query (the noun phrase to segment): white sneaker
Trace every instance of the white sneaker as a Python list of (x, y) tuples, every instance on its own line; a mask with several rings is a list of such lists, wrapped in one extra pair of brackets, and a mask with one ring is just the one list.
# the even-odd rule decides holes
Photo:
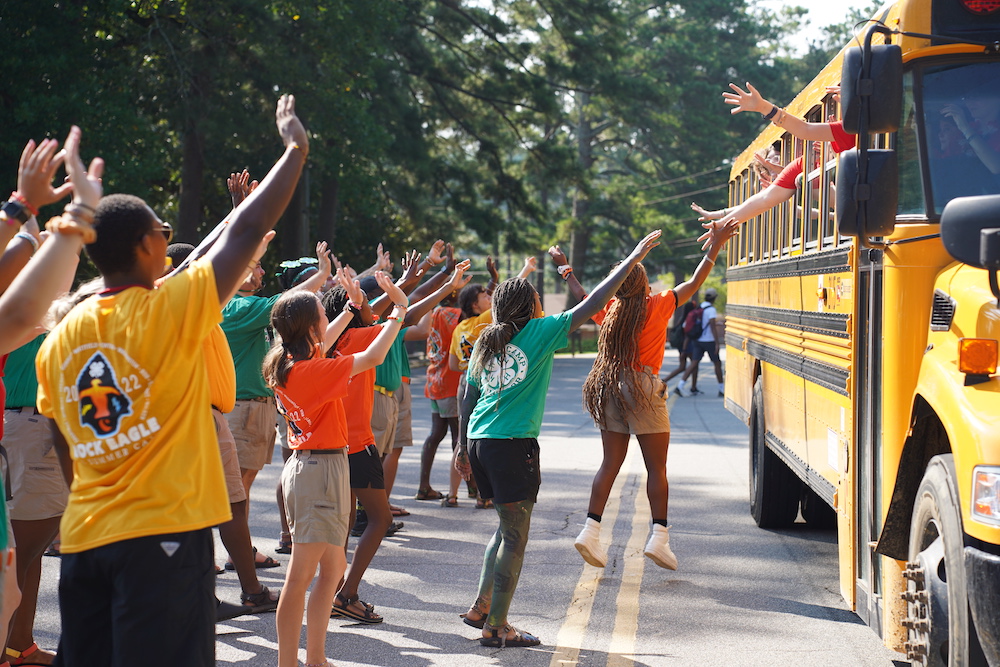
[(659, 566), (671, 570), (676, 570), (678, 566), (678, 562), (675, 555), (671, 550), (669, 544), (669, 536), (668, 532), (669, 528), (658, 524), (654, 524), (652, 533), (644, 550), (644, 555), (648, 557)]
[(600, 542), (600, 523), (588, 517), (583, 529), (575, 540), (575, 546), (587, 563), (594, 566), (604, 568), (607, 561), (607, 555), (606, 551), (602, 549)]

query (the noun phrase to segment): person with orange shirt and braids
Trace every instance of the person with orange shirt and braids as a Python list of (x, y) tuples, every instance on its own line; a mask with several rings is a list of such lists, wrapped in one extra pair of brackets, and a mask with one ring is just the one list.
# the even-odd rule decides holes
[(631, 433), (636, 435), (648, 472), (647, 490), (653, 521), (652, 534), (644, 551), (658, 566), (676, 570), (677, 561), (669, 546), (667, 518), (668, 490), (666, 463), (670, 429), (666, 405), (666, 386), (658, 375), (663, 358), (667, 325), (678, 304), (688, 301), (708, 276), (721, 249), (738, 227), (737, 222), (709, 223), (710, 247), (691, 279), (659, 294), (651, 294), (645, 268), (639, 262), (634, 266), (617, 291), (602, 320), (596, 361), (583, 386), (584, 404), (601, 430), (604, 458), (593, 483), (585, 526), (574, 544), (587, 563), (599, 567), (606, 566), (607, 553), (600, 543), (600, 523), (612, 486), (626, 455)]

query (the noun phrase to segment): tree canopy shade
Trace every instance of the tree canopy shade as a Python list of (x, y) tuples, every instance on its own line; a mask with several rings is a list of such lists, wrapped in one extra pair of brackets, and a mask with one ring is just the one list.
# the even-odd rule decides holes
[(469, 249), (534, 254), (554, 241), (571, 242), (571, 260), (581, 274), (595, 276), (653, 226), (665, 228), (661, 270), (689, 269), (694, 247), (677, 244), (697, 233), (684, 192), (724, 199), (725, 170), (719, 167), (760, 128), (760, 119), (730, 116), (720, 96), (728, 82), (753, 80), (774, 99), (786, 98), (827, 59), (829, 43), (817, 43), (801, 61), (780, 55), (783, 36), (801, 13), (774, 15), (744, 0), (687, 0), (659, 3), (601, 0), (150, 0), (114, 3), (38, 0), (0, 9), (6, 83), (0, 98), (5, 130), (0, 141), (0, 173), (13, 187), (18, 157), (27, 138), (61, 137), (72, 122), (84, 128), (84, 150), (107, 160), (105, 191), (137, 193), (176, 226), (180, 240), (195, 241), (230, 209), (224, 176), (246, 167), (259, 176), (280, 149), (272, 128), (274, 100), (290, 91), (313, 138), (308, 169), (279, 229), (278, 258), (305, 255), (317, 239), (328, 240), (338, 255), (357, 265), (368, 265), (377, 242), (385, 242), (395, 256), (443, 235)]

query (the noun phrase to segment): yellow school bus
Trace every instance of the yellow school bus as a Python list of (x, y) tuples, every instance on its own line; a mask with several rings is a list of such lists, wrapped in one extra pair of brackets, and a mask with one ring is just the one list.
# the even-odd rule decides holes
[[(747, 222), (728, 247), (726, 406), (750, 427), (750, 513), (761, 528), (790, 528), (800, 515), (809, 524), (838, 529), (841, 595), (891, 648), (905, 653), (914, 665), (1000, 665), (1000, 382), (996, 368), (1000, 310), (1000, 0), (905, 0), (886, 5), (786, 108), (788, 113), (817, 123), (838, 117), (858, 139), (857, 148), (835, 156), (828, 145), (799, 141), (772, 124), (735, 160), (730, 176), (730, 205), (737, 205), (763, 187), (752, 167), (755, 152), (775, 146), (786, 161), (803, 155), (802, 179), (790, 200)], [(825, 87), (843, 85), (839, 106)]]

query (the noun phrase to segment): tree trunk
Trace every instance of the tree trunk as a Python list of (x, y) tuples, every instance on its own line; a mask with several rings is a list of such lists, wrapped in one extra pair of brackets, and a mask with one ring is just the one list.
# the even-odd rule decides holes
[[(590, 239), (592, 234), (589, 194), (583, 184), (579, 184), (574, 194), (572, 209), (572, 222), (570, 244), (570, 263), (577, 273), (578, 279), (585, 272)], [(589, 171), (594, 162), (592, 149), (594, 137), (593, 123), (587, 112), (587, 107), (590, 101), (590, 93), (581, 92), (577, 98), (577, 107), (578, 117), (576, 130), (578, 153), (578, 157), (585, 179), (589, 178)], [(566, 308), (570, 308), (578, 302), (570, 292), (567, 296)]]
[(183, 149), (180, 196), (176, 235), (179, 240), (196, 244), (200, 239), (198, 228), (203, 220), (202, 204), (204, 165), (204, 138), (196, 119), (188, 119), (183, 141)]
[(336, 241), (336, 225), (339, 212), (339, 177), (333, 175), (324, 181), (321, 190), (321, 198), (318, 215), (318, 225), (317, 236), (318, 240), (326, 241), (331, 249), (337, 254)]

